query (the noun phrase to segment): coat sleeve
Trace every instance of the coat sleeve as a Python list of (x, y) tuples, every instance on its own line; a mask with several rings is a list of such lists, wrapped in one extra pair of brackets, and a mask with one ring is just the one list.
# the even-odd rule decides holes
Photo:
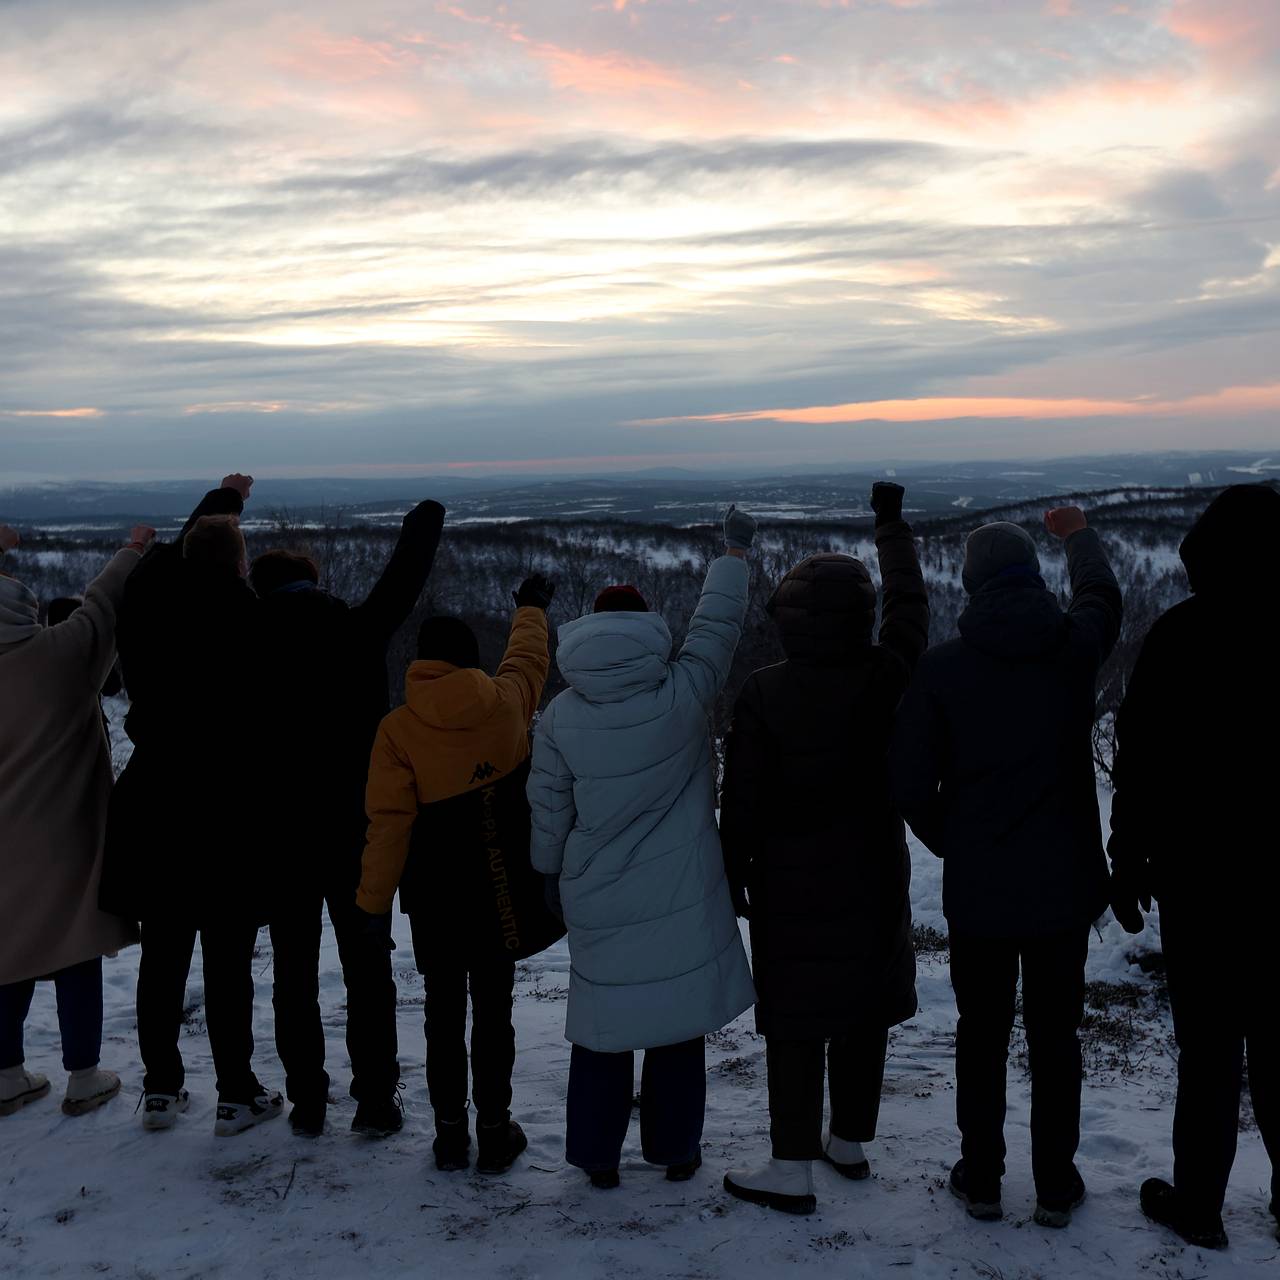
[(237, 490), (225, 487), (208, 491), (188, 518), (173, 545), (179, 548), (179, 553), (186, 536), (198, 520), (205, 516), (229, 514), (239, 516), (243, 513), (244, 501)]
[(725, 742), (725, 756), (721, 800), (720, 831), (726, 871), (735, 900), (740, 903), (743, 891), (750, 888), (752, 865), (762, 846), (764, 837), (759, 804), (773, 780), (767, 729), (757, 707), (758, 692), (754, 676), (744, 687), (735, 704), (731, 723)]
[(50, 636), (69, 663), (73, 663), (96, 696), (115, 665), (117, 620), (127, 580), (139, 563), (139, 553), (127, 548), (118, 552), (86, 590), (83, 605), (74, 611), (65, 622), (52, 629)]
[(923, 844), (939, 857), (943, 856), (943, 802), (940, 790), (946, 747), (945, 722), (935, 696), (929, 689), (925, 671), (918, 669), (897, 712), (889, 759), (891, 783), (895, 802), (903, 818)]
[(1119, 636), (1123, 610), (1122, 593), (1096, 530), (1086, 528), (1073, 533), (1066, 541), (1067, 560), (1072, 590), (1072, 600), (1068, 610), (1069, 624), (1080, 643), (1084, 645), (1099, 667), (1107, 660)]
[(883, 584), (883, 601), (879, 643), (902, 659), (910, 672), (928, 647), (930, 617), (929, 600), (915, 543), (909, 523), (899, 520), (875, 527), (875, 541)]
[(541, 698), (549, 670), (548, 624), (546, 612), (540, 608), (529, 606), (516, 609), (505, 654), (494, 678), (502, 698), (514, 700), (520, 707), (526, 724), (531, 720)]
[(713, 562), (708, 573), (697, 608), (690, 622), (686, 638), (674, 665), (687, 678), (694, 697), (709, 712), (729, 676), (733, 658), (741, 635), (748, 600), (749, 570), (744, 559), (723, 555)]
[(543, 715), (534, 736), (530, 776), (527, 788), (532, 820), (531, 861), (534, 868), (545, 875), (559, 876), (563, 867), (565, 845), (576, 821), (576, 809), (573, 790), (574, 778), (555, 741), (554, 716), (554, 701)]
[(441, 505), (432, 500), (419, 504), (405, 516), (400, 536), (386, 567), (363, 604), (354, 611), (359, 624), (374, 642), (385, 645), (412, 612), (429, 576), (441, 536), (445, 512)]
[(358, 907), (372, 914), (382, 914), (390, 910), (407, 861), (414, 824), (419, 813), (414, 771), (387, 733), (384, 722), (377, 735), (372, 753), (366, 792), (366, 809), (370, 824), (362, 860), (362, 873), (356, 899)]

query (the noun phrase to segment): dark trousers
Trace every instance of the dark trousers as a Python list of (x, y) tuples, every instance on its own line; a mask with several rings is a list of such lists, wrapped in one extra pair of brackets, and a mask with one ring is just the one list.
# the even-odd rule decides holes
[(346, 993), (346, 1044), (352, 1072), (350, 1095), (358, 1101), (390, 1097), (400, 1079), (396, 1018), (396, 992), (391, 959), (394, 946), (390, 931), (390, 914), (375, 921), (356, 907), (354, 888), (339, 884), (327, 892), (321, 889), (291, 895), (291, 901), (274, 915), (270, 928), (274, 962), (273, 1003), (277, 1051), (286, 1073), (286, 1094), (294, 1104), (327, 1101), (330, 1078), (325, 1069), (326, 1044), (319, 1001), (319, 967), (325, 905), (333, 926)]
[[(669, 1166), (693, 1161), (700, 1153), (705, 1113), (706, 1088), (705, 1041), (701, 1038), (679, 1044), (645, 1051), (641, 1091), (641, 1133), (644, 1158), (651, 1164)], [(567, 1117), (567, 1163), (590, 1172), (618, 1169), (633, 1107), (635, 1066), (633, 1053), (600, 1054), (575, 1044), (571, 1057)]]
[(426, 1071), (430, 1099), (437, 1121), (455, 1121), (466, 1115), (468, 1092), (468, 1061), (466, 1031), (468, 992), (471, 999), (472, 1030), (470, 1050), (471, 1096), (480, 1124), (497, 1124), (509, 1118), (515, 1057), (515, 1034), (512, 1022), (515, 964), (507, 959), (468, 961), (438, 947), (433, 923), (422, 916), (411, 915), (416, 963), (424, 981), (427, 1056)]
[[(262, 1090), (252, 1069), (254, 985), (252, 963), (258, 928), (256, 924), (224, 923), (199, 929), (203, 958), (205, 1020), (215, 1067), (219, 1101), (246, 1102)], [(166, 920), (143, 923), (137, 994), (138, 1043), (145, 1070), (143, 1091), (175, 1095), (184, 1085), (185, 1071), (179, 1045), (184, 1017), (186, 985), (197, 935), (195, 924)]]
[[(100, 1059), (103, 1019), (102, 958), (96, 957), (51, 975), (55, 990), (64, 1069), (72, 1071), (95, 1067)], [(0, 1070), (24, 1064), (24, 1025), (34, 996), (36, 978), (0, 986)]]
[(962, 1137), (962, 1153), (970, 1181), (979, 1187), (998, 1181), (1004, 1172), (1006, 1148), (1003, 1135), (1008, 1045), (1014, 1021), (1019, 969), (1021, 963), (1024, 1019), (1032, 1079), (1031, 1128), (1033, 1176), (1040, 1197), (1062, 1196), (1070, 1185), (1078, 1141), (1083, 1062), (1077, 1033), (1083, 1016), (1084, 968), (1088, 947), (1088, 926), (1064, 933), (1037, 938), (1007, 939), (976, 938), (952, 931), (950, 938), (951, 976), (959, 1013), (956, 1042), (957, 1118)]
[(822, 1158), (822, 1132), (825, 1074), (830, 1094), (832, 1135), (850, 1142), (867, 1142), (875, 1137), (888, 1042), (888, 1030), (871, 1030), (865, 1033), (824, 1040), (790, 1040), (766, 1037), (772, 1155), (777, 1160), (808, 1161)]
[[(1280, 1196), (1280, 1021), (1276, 1011), (1274, 985), (1269, 975), (1275, 960), (1255, 943), (1237, 940), (1206, 926), (1204, 908), (1189, 909), (1161, 901), (1161, 933), (1175, 1033), (1179, 1051), (1178, 1086), (1173, 1132), (1175, 1186), (1192, 1214), (1214, 1215), (1221, 1211), (1236, 1151), (1243, 1077), (1247, 1048), (1248, 1077), (1254, 1115), (1272, 1165), (1271, 1196)], [(1241, 953), (1253, 945), (1256, 959)]]

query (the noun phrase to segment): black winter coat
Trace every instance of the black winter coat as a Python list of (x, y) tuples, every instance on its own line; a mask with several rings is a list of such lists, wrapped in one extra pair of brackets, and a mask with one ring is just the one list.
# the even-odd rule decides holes
[(1074, 599), (1065, 613), (1037, 576), (1003, 576), (990, 581), (974, 595), (959, 621), (960, 637), (932, 649), (921, 661), (898, 716), (891, 761), (895, 796), (910, 827), (931, 851), (945, 859), (943, 909), (953, 931), (991, 938), (1041, 936), (1088, 924), (1101, 914), (1108, 902), (1108, 876), (1102, 844), (1092, 749), (1097, 673), (1117, 641), (1122, 613), (1122, 595), (1096, 532), (1087, 528), (1071, 535), (1065, 545)]
[(1162, 912), (1182, 908), (1195, 915), (1195, 931), (1207, 939), (1226, 929), (1257, 927), (1240, 921), (1251, 903), (1273, 903), (1280, 889), (1280, 865), (1274, 795), (1280, 768), (1280, 684), (1277, 680), (1277, 636), (1280, 632), (1280, 493), (1265, 486), (1234, 486), (1214, 501), (1182, 545), (1182, 556), (1195, 595), (1173, 607), (1156, 622), (1144, 642), (1118, 717), (1110, 852), (1116, 872), (1130, 871), (1160, 899)]
[(366, 832), (365, 789), (371, 752), (379, 724), (390, 709), (387, 652), (391, 639), (412, 613), (430, 573), (442, 531), (444, 508), (426, 501), (406, 515), (399, 540), (381, 576), (362, 605), (353, 606), (311, 585), (280, 589), (264, 597), (259, 605), (266, 691), (256, 719), (262, 743), (271, 748), (271, 790), (275, 798), (267, 816), (289, 880), (304, 874), (317, 883), (349, 883), (353, 894), (358, 883)]
[(785, 1039), (825, 1038), (898, 1024), (917, 1012), (909, 891), (910, 865), (903, 826), (889, 795), (887, 752), (895, 709), (927, 644), (929, 619), (927, 596), (909, 525), (896, 520), (875, 530), (885, 593), (879, 644), (872, 644), (876, 592), (866, 569), (850, 556), (813, 556), (788, 573), (769, 604), (789, 660), (753, 673), (738, 698), (727, 744), (720, 828), (730, 879), (740, 903), (743, 888), (749, 897), (758, 1030)]

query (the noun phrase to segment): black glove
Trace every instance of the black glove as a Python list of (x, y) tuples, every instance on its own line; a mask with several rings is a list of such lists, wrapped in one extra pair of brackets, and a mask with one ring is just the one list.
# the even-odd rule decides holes
[(902, 505), (905, 492), (904, 487), (896, 483), (883, 481), (874, 483), (871, 494), (871, 506), (874, 513), (876, 527), (902, 519)]
[(433, 500), (427, 500), (417, 504), (403, 518), (402, 526), (407, 530), (437, 530), (442, 527), (446, 512), (444, 506)]
[(512, 592), (516, 607), (535, 607), (545, 611), (550, 607), (557, 585), (544, 576), (535, 574), (525, 579), (518, 590)]
[(1110, 905), (1115, 918), (1129, 934), (1141, 933), (1145, 925), (1143, 913), (1151, 911), (1151, 900), (1149, 868), (1145, 861), (1137, 864), (1124, 863), (1114, 866), (1110, 887)]

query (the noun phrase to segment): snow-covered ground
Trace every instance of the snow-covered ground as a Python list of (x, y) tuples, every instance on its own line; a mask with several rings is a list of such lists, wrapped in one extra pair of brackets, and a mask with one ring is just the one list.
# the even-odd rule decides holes
[[(171, 1133), (144, 1133), (134, 1112), (141, 1077), (132, 1010), (138, 950), (108, 961), (105, 1064), (123, 1072), (127, 1093), (91, 1117), (64, 1119), (57, 1106), (61, 1084), (53, 990), (39, 988), (28, 1026), (28, 1064), (55, 1077), (55, 1095), (0, 1123), (0, 1273), (26, 1277), (103, 1275), (151, 1280), (204, 1277), (503, 1276), (513, 1279), (656, 1276), (739, 1279), (784, 1275), (882, 1276), (899, 1267), (924, 1277), (1164, 1277), (1175, 1280), (1278, 1274), (1280, 1247), (1266, 1209), (1269, 1169), (1256, 1129), (1243, 1132), (1226, 1215), (1233, 1248), (1223, 1256), (1192, 1250), (1141, 1218), (1136, 1191), (1144, 1176), (1168, 1176), (1174, 1069), (1167, 1018), (1154, 983), (1124, 959), (1132, 944), (1113, 923), (1093, 939), (1090, 979), (1137, 986), (1098, 989), (1108, 1007), (1091, 1009), (1080, 1165), (1091, 1194), (1068, 1231), (1050, 1232), (1031, 1223), (1027, 1083), (1016, 1046), (1010, 1070), (1009, 1159), (1003, 1223), (982, 1226), (968, 1219), (944, 1185), (956, 1148), (952, 1063), (954, 1009), (944, 952), (922, 953), (918, 978), (922, 1012), (893, 1036), (872, 1180), (855, 1185), (820, 1167), (818, 1215), (800, 1220), (732, 1201), (719, 1186), (728, 1166), (766, 1153), (768, 1124), (762, 1044), (748, 1015), (711, 1041), (705, 1171), (688, 1185), (674, 1186), (640, 1160), (635, 1127), (624, 1157), (622, 1190), (598, 1193), (563, 1158), (563, 1107), (569, 1050), (562, 1038), (568, 955), (561, 946), (521, 969), (516, 1015), (519, 1044), (515, 1113), (530, 1134), (530, 1151), (507, 1176), (440, 1175), (430, 1161), (431, 1121), (423, 1076), (422, 989), (412, 962), (407, 921), (397, 926), (401, 1059), (407, 1084), (407, 1124), (401, 1136), (379, 1143), (352, 1137), (343, 1038), (343, 991), (331, 933), (325, 932), (322, 992), (334, 1089), (328, 1134), (314, 1143), (293, 1137), (283, 1119), (231, 1140), (213, 1138), (212, 1064), (201, 1017), (198, 959), (189, 989), (192, 1022), (182, 1042), (194, 1106)], [(257, 1069), (277, 1087), (283, 1078), (272, 1048), (269, 945), (264, 932), (257, 972)], [(940, 864), (916, 847), (914, 896), (919, 924), (940, 930)]]

